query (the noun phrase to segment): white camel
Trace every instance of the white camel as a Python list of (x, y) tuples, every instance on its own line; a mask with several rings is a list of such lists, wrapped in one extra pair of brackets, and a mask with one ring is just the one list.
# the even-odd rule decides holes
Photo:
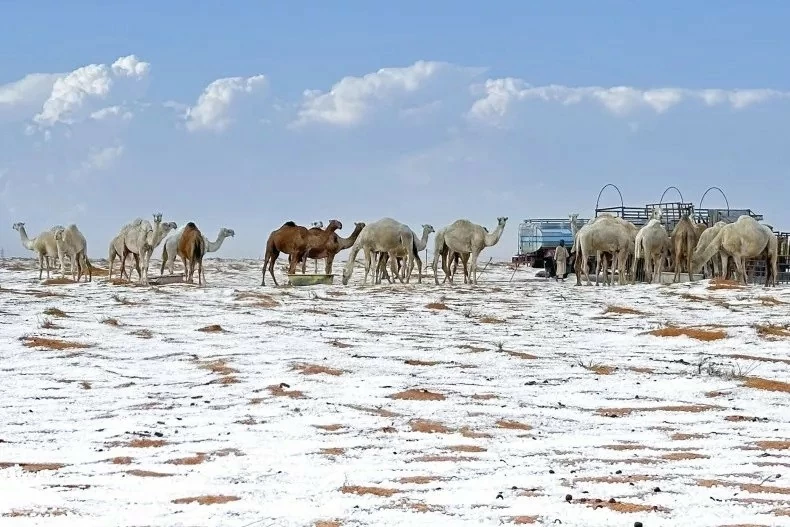
[[(425, 224), (421, 226), (423, 230), (422, 235), (419, 239), (413, 230), (411, 231), (415, 241), (416, 253), (412, 263), (412, 268), (408, 270), (408, 276), (412, 275), (415, 260), (418, 268), (418, 283), (421, 283), (422, 267), (422, 262), (419, 256), (419, 252), (425, 250), (429, 235), (435, 231), (432, 225)], [(383, 253), (380, 257), (379, 263), (377, 267), (377, 275), (376, 280), (380, 282), (379, 273), (389, 280), (386, 270), (387, 261), (391, 261), (388, 253)], [(398, 253), (396, 260), (396, 265), (390, 265), (394, 273), (400, 273), (400, 278), (402, 282), (406, 273), (406, 269), (405, 265), (400, 265), (406, 255)]]
[[(726, 252), (720, 251), (718, 255), (714, 255), (710, 261), (705, 262), (704, 266), (709, 272), (709, 276), (714, 277), (720, 277), (727, 278), (728, 263), (729, 257)], [(711, 227), (701, 233), (695, 249), (707, 247), (712, 241), (721, 229), (727, 223), (723, 221), (719, 221)]]
[(53, 226), (50, 230), (42, 232), (37, 236), (31, 239), (27, 235), (24, 221), (13, 224), (12, 228), (19, 232), (23, 246), (27, 249), (36, 253), (39, 261), (39, 279), (42, 278), (45, 263), (46, 263), (47, 279), (50, 278), (51, 265), (52, 261), (58, 258), (58, 250), (56, 241), (54, 235), (54, 231), (63, 227), (59, 225)]
[(61, 262), (61, 274), (65, 276), (64, 256), (68, 256), (71, 262), (70, 268), (72, 280), (79, 281), (85, 271), (87, 281), (92, 281), (92, 266), (87, 256), (87, 242), (83, 234), (81, 233), (76, 224), (71, 224), (64, 228), (59, 226), (53, 229), (59, 258)]
[(372, 266), (373, 272), (373, 282), (375, 282), (376, 266), (375, 253), (389, 253), (389, 257), (394, 261), (397, 255), (401, 253), (405, 255), (404, 265), (408, 268), (412, 265), (412, 261), (416, 254), (416, 249), (414, 233), (408, 226), (391, 218), (384, 218), (375, 222), (366, 225), (360, 233), (350, 251), (349, 257), (343, 272), (342, 284), (347, 285), (352, 275), (356, 258), (360, 250), (364, 250), (365, 262), (365, 273), (363, 284), (367, 284), (367, 278)]
[[(484, 248), (496, 245), (501, 237), (507, 221), (508, 217), (498, 217), (497, 226), (491, 234), (483, 226), (474, 224), (468, 220), (462, 219), (457, 220), (445, 228), (443, 234), (444, 244), (447, 248), (448, 254), (457, 253), (461, 255), (469, 253), (471, 261), (468, 272), (470, 284), (477, 284), (477, 259)], [(445, 274), (449, 274), (449, 269), (445, 269)], [(453, 278), (450, 274), (450, 282), (453, 283)]]
[(139, 282), (144, 285), (148, 285), (148, 271), (150, 259), (154, 250), (168, 233), (178, 226), (173, 222), (162, 223), (162, 213), (157, 213), (153, 215), (154, 219), (153, 227), (149, 221), (142, 221), (126, 230), (124, 240), (124, 246), (123, 253), (121, 257), (122, 263), (125, 262), (126, 256), (130, 253), (140, 260), (142, 271), (138, 270), (140, 274)]
[[(578, 230), (573, 249), (576, 255), (576, 269), (580, 269), (586, 278), (587, 285), (591, 285), (586, 263), (593, 252), (599, 255), (599, 263), (604, 263), (604, 272), (607, 273), (605, 261), (600, 255), (606, 252), (613, 254), (613, 264), (617, 263), (619, 267), (619, 281), (622, 286), (625, 276), (625, 265), (629, 254), (632, 249), (635, 237), (632, 233), (633, 229), (629, 228), (624, 221), (609, 214), (602, 214)], [(582, 282), (577, 273), (577, 286)], [(596, 271), (596, 285), (599, 285), (598, 273)]]
[[(126, 232), (132, 228), (141, 225), (144, 220), (141, 218), (137, 218), (131, 222), (124, 225), (116, 236), (110, 241), (108, 256), (108, 267), (109, 269), (108, 280), (112, 280), (113, 265), (116, 257), (120, 258), (120, 278), (123, 279), (125, 272), (124, 241), (126, 236)], [(138, 272), (138, 277), (142, 275), (139, 263), (139, 257), (134, 254), (135, 262), (135, 268)], [(131, 270), (127, 276), (131, 281)]]
[(636, 268), (638, 260), (644, 257), (644, 262), (645, 276), (649, 283), (654, 283), (657, 278), (660, 283), (664, 257), (669, 247), (669, 236), (665, 228), (661, 223), (661, 210), (656, 206), (649, 222), (638, 231), (635, 241), (634, 265), (634, 271), (632, 275), (632, 283), (634, 283), (636, 275)]
[(734, 222), (723, 226), (706, 247), (697, 244), (691, 259), (691, 266), (695, 272), (699, 271), (703, 265), (721, 251), (732, 257), (736, 265), (739, 282), (747, 284), (746, 267), (746, 260), (767, 255), (768, 274), (766, 278), (766, 287), (775, 282), (777, 272), (778, 246), (776, 237), (769, 227), (759, 224), (752, 216), (742, 215)]
[[(185, 225), (169, 233), (165, 239), (163, 245), (162, 259), (160, 271), (160, 276), (164, 274), (165, 267), (167, 267), (171, 275), (174, 274), (174, 268), (178, 247), (180, 241), (186, 225)], [(215, 252), (220, 249), (225, 239), (229, 237), (235, 237), (235, 230), (223, 227), (219, 231), (216, 240), (212, 242), (203, 236), (206, 252)]]

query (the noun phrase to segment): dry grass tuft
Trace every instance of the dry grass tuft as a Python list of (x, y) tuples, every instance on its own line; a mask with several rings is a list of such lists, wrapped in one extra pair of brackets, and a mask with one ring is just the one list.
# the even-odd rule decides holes
[(574, 479), (574, 483), (582, 483), (586, 482), (601, 483), (623, 483), (647, 481), (659, 480), (661, 477), (654, 475), (610, 475), (608, 476), (592, 476), (576, 478)]
[(48, 507), (44, 509), (12, 509), (11, 511), (3, 513), (2, 517), (16, 518), (27, 517), (54, 517), (65, 516), (69, 514), (74, 514), (74, 512), (67, 509), (52, 507)]
[(155, 448), (164, 446), (168, 444), (167, 441), (160, 439), (138, 438), (128, 441), (124, 446), (132, 448)]
[(342, 525), (341, 521), (335, 520), (319, 520), (314, 523), (314, 527), (341, 527)]
[(497, 427), (501, 428), (517, 430), (531, 430), (532, 428), (529, 424), (521, 423), (516, 421), (500, 419), (495, 423)]
[(738, 282), (737, 281), (719, 278), (713, 278), (707, 288), (709, 290), (724, 290), (739, 289), (743, 289), (743, 285)]
[(405, 364), (413, 366), (434, 366), (442, 363), (439, 361), (426, 361), (415, 359), (408, 359), (404, 361)]
[(403, 400), (435, 401), (441, 401), (447, 399), (443, 394), (431, 392), (424, 389), (411, 389), (387, 396), (392, 399)]
[(297, 364), (292, 367), (292, 370), (300, 371), (299, 372), (304, 375), (310, 375), (325, 374), (333, 376), (340, 376), (345, 372), (342, 370), (320, 365), (310, 364)]
[(393, 489), (378, 487), (356, 486), (351, 486), (347, 485), (340, 488), (340, 492), (346, 494), (367, 495), (371, 495), (383, 497), (390, 497), (399, 492), (397, 489)]
[(790, 365), (790, 359), (786, 359), (767, 357), (749, 355), (741, 354), (730, 354), (729, 357), (735, 359), (739, 359), (756, 361), (763, 362), (773, 362), (786, 364)]
[(6, 462), (0, 462), (0, 469), (4, 469), (11, 468), (15, 466), (20, 466), (24, 473), (25, 472), (34, 473), (42, 471), (56, 471), (68, 465), (60, 463), (28, 463)]
[(132, 463), (133, 459), (134, 458), (128, 457), (114, 457), (109, 460), (110, 463), (120, 465), (128, 465)]
[(332, 432), (340, 430), (344, 428), (344, 425), (340, 424), (330, 424), (328, 425), (312, 425), (316, 428), (330, 432)]
[(637, 309), (628, 307), (612, 305), (608, 305), (604, 310), (603, 314), (617, 314), (640, 315), (644, 315), (645, 313)]
[(166, 461), (167, 464), (180, 465), (196, 465), (201, 464), (208, 459), (207, 455), (204, 453), (198, 453), (194, 456), (173, 459)]
[(449, 309), (447, 305), (443, 303), (439, 302), (437, 302), (427, 303), (426, 308), (434, 310), (447, 310)]
[(92, 389), (92, 386), (90, 382), (86, 381), (81, 381), (80, 385), (82, 388), (87, 390)]
[(109, 325), (117, 327), (121, 325), (117, 319), (113, 318), (103, 318), (100, 322), (103, 324)]
[(51, 307), (47, 309), (42, 313), (45, 315), (51, 316), (59, 318), (67, 318), (68, 316), (65, 312), (59, 309), (54, 307)]
[(459, 462), (472, 461), (479, 460), (479, 458), (467, 456), (460, 456), (438, 455), (425, 455), (414, 458), (410, 461), (415, 462)]
[(144, 328), (132, 331), (128, 334), (144, 339), (150, 339), (153, 337), (153, 333), (149, 330)]
[(776, 340), (779, 338), (785, 338), (790, 337), (790, 329), (787, 325), (781, 326), (770, 324), (758, 324), (754, 326), (759, 336), (769, 340)]
[(509, 355), (518, 358), (527, 360), (531, 360), (538, 359), (538, 357), (534, 355), (528, 353), (512, 351), (504, 351)]
[(483, 432), (479, 432), (475, 431), (469, 427), (462, 427), (458, 432), (464, 437), (474, 439), (491, 438), (492, 436), (491, 434)]
[(758, 441), (754, 444), (759, 448), (765, 450), (790, 450), (790, 441), (784, 440), (767, 440), (763, 441)]
[(56, 324), (50, 319), (49, 318), (45, 318), (38, 326), (42, 329), (56, 330), (63, 329), (63, 327)]
[(694, 439), (700, 439), (708, 436), (707, 434), (695, 433), (675, 433), (670, 436), (670, 439), (677, 441), (682, 441)]
[(613, 373), (617, 368), (612, 366), (608, 366), (599, 364), (588, 364), (586, 365), (581, 362), (581, 366), (585, 369), (599, 375), (609, 375)]
[(763, 305), (770, 306), (785, 305), (789, 303), (782, 301), (774, 297), (766, 296), (761, 296), (756, 298), (756, 300), (760, 301)]
[(490, 316), (487, 315), (482, 317), (479, 320), (480, 323), (489, 324), (500, 324), (505, 323), (505, 320)]
[(240, 500), (240, 498), (236, 496), (218, 495), (203, 495), (205, 496), (189, 497), (172, 500), (172, 503), (177, 504), (187, 504), (196, 503), (200, 505), (204, 505), (223, 504)]
[(790, 393), (790, 383), (772, 380), (756, 377), (746, 377), (743, 386), (755, 389), (787, 393)]
[(320, 454), (331, 456), (339, 456), (345, 453), (345, 448), (335, 447), (328, 448), (320, 448)]
[(696, 328), (686, 328), (674, 326), (668, 326), (666, 327), (650, 331), (648, 334), (660, 337), (670, 337), (687, 336), (687, 337), (703, 341), (713, 341), (723, 339), (727, 337), (727, 333), (722, 330), (708, 330)]
[(381, 408), (372, 407), (368, 407), (360, 405), (346, 405), (347, 407), (363, 412), (383, 417), (399, 417), (401, 414), (394, 412)]
[(616, 512), (627, 513), (647, 512), (658, 511), (667, 512), (667, 509), (661, 507), (642, 504), (615, 501), (601, 500), (595, 500), (585, 499), (585, 505), (594, 509), (605, 508)]
[(197, 329), (197, 331), (208, 333), (212, 333), (227, 332), (221, 326), (217, 324), (212, 324), (214, 325), (210, 325)]
[(451, 433), (452, 429), (439, 422), (435, 421), (420, 419), (411, 419), (408, 424), (410, 425), (412, 431), (423, 433)]
[(503, 518), (503, 522), (505, 523), (517, 525), (533, 524), (537, 523), (538, 517), (536, 516), (515, 516), (511, 517)]
[(497, 395), (488, 393), (486, 394), (475, 394), (471, 395), (471, 398), (477, 400), (486, 400), (497, 399), (498, 397)]
[(32, 336), (30, 337), (22, 337), (23, 345), (32, 348), (45, 348), (55, 350), (78, 349), (85, 349), (90, 347), (90, 345), (82, 343)]
[(51, 278), (43, 281), (42, 284), (45, 285), (59, 285), (76, 284), (73, 280), (66, 278)]
[(279, 397), (299, 398), (303, 398), (304, 396), (303, 392), (298, 390), (288, 390), (285, 388), (289, 388), (288, 384), (282, 383), (278, 385), (271, 385), (267, 387), (267, 389), (271, 395)]
[(134, 469), (134, 470), (125, 471), (127, 474), (138, 477), (144, 477), (157, 478), (170, 477), (176, 474), (168, 473), (164, 473), (152, 471)]
[(329, 343), (331, 345), (338, 348), (345, 349), (353, 347), (353, 345), (341, 342), (339, 340), (335, 339)]

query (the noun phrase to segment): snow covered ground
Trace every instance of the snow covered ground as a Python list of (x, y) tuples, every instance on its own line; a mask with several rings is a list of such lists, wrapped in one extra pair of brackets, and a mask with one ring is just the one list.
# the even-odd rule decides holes
[(710, 283), (599, 288), (535, 279), (530, 268), (513, 272), (506, 263), (488, 266), (478, 286), (434, 286), (432, 276), (420, 284), (362, 287), (359, 269), (350, 286), (260, 287), (260, 261), (208, 260), (206, 288), (182, 284), (154, 287), (114, 285), (97, 276), (91, 284), (41, 284), (32, 260), (6, 260), (0, 276), (0, 526), (251, 526), (466, 525), (659, 526), (790, 525), (790, 383), (790, 287), (710, 288)]

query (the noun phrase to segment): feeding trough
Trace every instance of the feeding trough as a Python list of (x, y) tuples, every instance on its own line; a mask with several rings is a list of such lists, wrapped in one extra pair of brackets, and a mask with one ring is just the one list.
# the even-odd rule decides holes
[(295, 286), (324, 285), (329, 285), (333, 284), (334, 274), (288, 274), (289, 281), (290, 285)]
[(150, 285), (163, 285), (175, 283), (180, 283), (184, 282), (184, 274), (180, 273), (179, 274), (156, 276), (158, 277), (150, 277), (148, 281)]
[[(660, 284), (670, 284), (674, 283), (674, 279), (675, 273), (671, 272), (662, 271), (660, 278)], [(680, 273), (679, 282), (682, 283), (688, 282), (688, 273), (683, 272)], [(704, 275), (700, 274), (692, 274), (693, 280), (696, 281), (700, 281), (705, 279)]]

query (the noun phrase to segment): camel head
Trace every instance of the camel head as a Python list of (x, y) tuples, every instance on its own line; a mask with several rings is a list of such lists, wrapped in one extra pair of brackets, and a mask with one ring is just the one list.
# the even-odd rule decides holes
[(660, 221), (662, 219), (663, 215), (662, 211), (661, 211), (660, 207), (654, 205), (650, 220), (651, 219), (655, 219)]
[(497, 218), (498, 224), (498, 226), (500, 226), (504, 227), (508, 219), (508, 217), (499, 217)]
[(340, 220), (332, 219), (329, 223), (327, 229), (328, 230), (333, 230), (331, 229), (338, 230), (342, 230), (343, 227), (342, 222), (338, 221)]
[[(178, 228), (176, 223), (174, 222), (167, 222), (162, 224), (161, 223), (161, 227), (163, 231), (163, 232), (167, 233)], [(161, 213), (159, 216), (161, 222)]]
[(56, 226), (52, 228), (52, 231), (54, 235), (55, 240), (58, 241), (62, 242), (64, 238), (65, 229), (61, 226)]
[(428, 224), (424, 224), (421, 226), (424, 232), (431, 233), (435, 233), (435, 230), (433, 226)]
[(154, 223), (161, 223), (162, 221), (162, 213), (154, 213), (153, 215)]
[(311, 228), (314, 228), (323, 229), (324, 226), (323, 221), (316, 221), (311, 224)]
[(354, 231), (358, 233), (358, 232), (362, 232), (360, 231), (367, 225), (363, 222), (355, 222), (355, 227)]
[(235, 237), (235, 230), (222, 227), (220, 231), (220, 236), (227, 237)]
[(12, 227), (14, 230), (19, 231), (25, 227), (25, 223), (23, 222), (16, 222), (18, 223), (14, 223)]

